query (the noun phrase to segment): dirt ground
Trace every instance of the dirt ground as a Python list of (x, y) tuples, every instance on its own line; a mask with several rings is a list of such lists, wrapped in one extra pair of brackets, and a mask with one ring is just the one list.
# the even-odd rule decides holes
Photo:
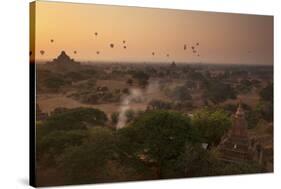
[[(63, 95), (58, 94), (56, 95), (41, 95), (37, 97), (37, 101), (42, 112), (48, 113), (52, 112), (55, 108), (61, 107), (68, 108), (87, 107), (95, 108), (105, 112), (107, 115), (111, 115), (114, 112), (118, 112), (121, 104), (120, 103), (100, 104), (95, 105), (83, 104), (73, 99), (67, 97)], [(135, 109), (141, 110), (145, 110), (148, 104), (144, 103), (136, 103), (132, 102), (131, 105)]]

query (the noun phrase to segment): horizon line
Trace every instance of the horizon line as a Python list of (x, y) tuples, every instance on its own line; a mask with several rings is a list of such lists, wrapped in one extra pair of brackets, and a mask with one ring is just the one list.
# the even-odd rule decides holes
[[(84, 65), (92, 65), (93, 63), (98, 64), (172, 64), (173, 62), (177, 64), (181, 64), (200, 65), (234, 65), (253, 66), (274, 66), (274, 62), (273, 64), (260, 63), (262, 64), (256, 63), (252, 64), (250, 63), (246, 63), (228, 62), (229, 63), (221, 62), (194, 62), (170, 61), (160, 62), (162, 61), (107, 61), (87, 60), (81, 61), (75, 60), (75, 61)], [(34, 63), (45, 64), (52, 62), (52, 60), (38, 60)]]

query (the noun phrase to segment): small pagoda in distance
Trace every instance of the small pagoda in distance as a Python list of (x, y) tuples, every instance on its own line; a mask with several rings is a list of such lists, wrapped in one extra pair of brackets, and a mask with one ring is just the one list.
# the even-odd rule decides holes
[(247, 122), (245, 118), (245, 113), (240, 102), (238, 106), (237, 110), (233, 117), (232, 127), (225, 137), (222, 140), (219, 146), (219, 150), (221, 155), (220, 159), (223, 161), (230, 162), (236, 162), (236, 163), (248, 161), (252, 159), (252, 154), (250, 148), (250, 141), (248, 136), (247, 127)]

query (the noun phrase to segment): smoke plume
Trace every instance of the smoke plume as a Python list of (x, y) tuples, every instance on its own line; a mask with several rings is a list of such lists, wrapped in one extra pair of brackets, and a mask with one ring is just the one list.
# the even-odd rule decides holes
[(116, 126), (117, 129), (123, 128), (126, 124), (127, 123), (127, 119), (126, 112), (129, 110), (137, 111), (141, 109), (140, 108), (132, 105), (132, 102), (139, 103), (144, 103), (146, 104), (152, 99), (153, 95), (159, 92), (159, 82), (157, 81), (151, 81), (145, 89), (134, 88), (130, 89), (129, 95), (125, 96), (122, 100), (121, 105), (119, 109), (119, 113), (118, 122)]

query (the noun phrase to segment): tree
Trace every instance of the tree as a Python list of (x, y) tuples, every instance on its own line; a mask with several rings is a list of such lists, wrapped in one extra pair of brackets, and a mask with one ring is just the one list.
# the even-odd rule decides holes
[(65, 178), (66, 180), (66, 184), (79, 184), (103, 182), (112, 180), (110, 168), (110, 161), (114, 159), (115, 154), (115, 143), (116, 145), (115, 137), (113, 131), (107, 128), (101, 127), (97, 127), (90, 130), (90, 136), (88, 140), (83, 144), (79, 146), (73, 146), (65, 150), (64, 154), (59, 158), (58, 162), (60, 169), (64, 171)]
[(216, 175), (216, 167), (218, 167), (221, 163), (217, 158), (217, 154), (215, 150), (211, 150), (211, 151), (203, 149), (201, 144), (194, 144), (196, 145), (187, 144), (185, 148), (184, 152), (177, 158), (175, 167), (169, 167), (170, 176), (173, 177), (185, 177), (206, 176), (211, 176)]
[(68, 131), (71, 130), (78, 130), (80, 129), (85, 130), (87, 127), (92, 126), (103, 126), (106, 124), (107, 118), (106, 114), (103, 112), (97, 109), (89, 108), (74, 108), (62, 113), (53, 115), (46, 120), (42, 126), (42, 132), (48, 133), (53, 131), (64, 130)]
[(249, 129), (251, 129), (255, 127), (257, 126), (255, 125), (257, 125), (260, 118), (260, 116), (257, 110), (248, 110), (250, 111), (246, 111), (246, 119), (248, 124), (247, 124)]
[(133, 84), (133, 80), (129, 78), (127, 81), (127, 84), (132, 85)]
[(56, 108), (51, 112), (51, 116), (65, 112), (69, 110), (68, 108), (62, 107), (58, 107)]
[(48, 134), (43, 136), (37, 137), (36, 150), (37, 160), (43, 161), (44, 163), (45, 164), (54, 166), (56, 163), (56, 158), (67, 148), (73, 146), (77, 146), (82, 144), (84, 140), (88, 137), (87, 131), (83, 130), (71, 130), (69, 131), (54, 131)]
[(183, 86), (178, 86), (180, 87), (176, 87), (172, 93), (171, 96), (172, 98), (178, 101), (184, 101), (191, 100), (192, 98), (191, 94), (190, 96), (190, 92), (188, 88), (189, 87)]
[(54, 75), (51, 77), (46, 78), (43, 82), (43, 85), (47, 88), (53, 92), (56, 92), (60, 90), (61, 88), (62, 87), (67, 85), (71, 83), (65, 79), (64, 78), (64, 77), (59, 75), (59, 74), (55, 75)]
[(261, 100), (257, 106), (257, 110), (263, 118), (264, 119), (268, 121), (273, 121), (273, 83), (269, 83), (267, 86), (260, 91), (260, 96)]
[(256, 110), (263, 119), (271, 122), (273, 121), (273, 115), (274, 117), (273, 110), (273, 104), (272, 102), (262, 101), (260, 102), (259, 102), (256, 108)]
[(251, 81), (247, 79), (242, 79), (239, 84), (238, 86), (237, 84), (236, 90), (237, 90), (242, 93), (247, 93), (251, 91), (253, 86)]
[(121, 91), (125, 94), (129, 94), (130, 93), (128, 88), (125, 88)]
[(127, 122), (131, 122), (135, 117), (135, 112), (132, 110), (130, 109), (126, 111), (125, 113), (126, 119), (127, 117)]
[(188, 78), (195, 81), (204, 81), (205, 79), (202, 73), (196, 71), (193, 71), (189, 72)]
[(119, 113), (117, 112), (115, 112), (111, 114), (111, 121), (113, 125), (116, 125), (118, 123)]
[(218, 164), (216, 168), (216, 174), (214, 175), (225, 175), (242, 174), (247, 174), (260, 173), (264, 172), (264, 171), (261, 166), (254, 162), (246, 162), (244, 163), (221, 163), (220, 165)]
[(76, 81), (87, 79), (87, 76), (81, 72), (77, 72), (71, 71), (73, 72), (67, 72), (65, 75), (64, 73), (64, 77), (70, 80), (71, 81), (78, 82)]
[(225, 111), (221, 110), (212, 110), (205, 108), (198, 111), (193, 115), (192, 120), (192, 124), (199, 132), (204, 142), (208, 143), (210, 147), (218, 145), (222, 137), (227, 131), (230, 128), (231, 124), (231, 120), (227, 113)]
[(178, 113), (165, 111), (148, 111), (140, 116), (137, 120), (130, 125), (124, 128), (118, 130), (118, 144), (119, 154), (122, 160), (134, 167), (134, 169), (139, 170), (144, 174), (153, 175), (154, 172), (157, 178), (165, 178), (165, 165), (169, 163), (173, 164), (173, 162), (184, 150), (186, 143), (198, 141), (198, 139), (191, 127), (189, 118)]
[(143, 87), (145, 87), (148, 83), (149, 75), (147, 74), (143, 71), (138, 71), (133, 73), (133, 78), (137, 79), (140, 86), (141, 85)]
[(148, 109), (155, 110), (167, 110), (172, 108), (171, 103), (160, 100), (153, 100), (151, 101), (150, 101), (148, 105)]
[(269, 83), (267, 86), (260, 91), (260, 96), (262, 100), (272, 102), (273, 104), (273, 83)]
[(194, 89), (196, 86), (196, 82), (195, 82), (191, 80), (187, 80), (184, 85), (186, 87), (189, 89)]
[(204, 97), (209, 99), (210, 100), (214, 103), (219, 103), (224, 101), (228, 99), (235, 99), (236, 97), (236, 93), (232, 87), (228, 84), (225, 84), (219, 81), (211, 81), (206, 83), (206, 88), (204, 92)]

